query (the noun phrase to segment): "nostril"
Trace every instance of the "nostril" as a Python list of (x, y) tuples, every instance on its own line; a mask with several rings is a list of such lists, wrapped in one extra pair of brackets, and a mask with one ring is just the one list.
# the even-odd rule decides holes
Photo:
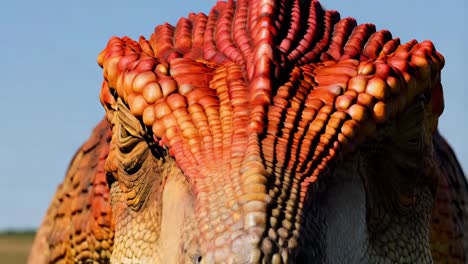
[(196, 260), (195, 263), (197, 264), (201, 264), (202, 262), (202, 258), (203, 260), (202, 256), (198, 256), (197, 258), (196, 256)]

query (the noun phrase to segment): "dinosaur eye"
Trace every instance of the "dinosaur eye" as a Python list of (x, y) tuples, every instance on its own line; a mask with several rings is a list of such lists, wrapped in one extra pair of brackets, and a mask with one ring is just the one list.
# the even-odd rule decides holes
[(119, 135), (120, 139), (125, 139), (131, 136), (131, 135), (125, 127), (121, 124), (119, 127)]
[(130, 131), (126, 127), (124, 124), (119, 124), (117, 134), (118, 132), (118, 145), (121, 152), (127, 153), (131, 152), (142, 140), (141, 138)]

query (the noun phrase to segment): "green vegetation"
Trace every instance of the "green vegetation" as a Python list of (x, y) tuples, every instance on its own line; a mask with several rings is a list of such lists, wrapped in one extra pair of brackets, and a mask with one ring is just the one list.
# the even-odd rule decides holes
[(29, 253), (35, 234), (35, 230), (6, 230), (4, 231), (0, 231), (0, 257), (1, 263), (9, 263), (14, 264), (19, 263), (26, 263)]

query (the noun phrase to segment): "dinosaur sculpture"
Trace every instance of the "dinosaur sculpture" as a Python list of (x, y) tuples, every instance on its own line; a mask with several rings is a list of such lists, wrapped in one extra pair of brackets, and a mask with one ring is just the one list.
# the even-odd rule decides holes
[(467, 234), (468, 190), (466, 181), (453, 152), (437, 131), (437, 122), (444, 108), (440, 73), (445, 61), (430, 41), (401, 43), (386, 30), (377, 31), (372, 24), (357, 24), (353, 18), (340, 19), (338, 12), (324, 10), (317, 1), (240, 1), (217, 2), (208, 15), (191, 13), (187, 18), (181, 18), (175, 27), (168, 24), (158, 25), (149, 39), (112, 38), (97, 59), (105, 74), (100, 97), (107, 114), (75, 156), (38, 232), (29, 263), (57, 263), (102, 262), (123, 263), (425, 263), (437, 262), (466, 263), (468, 248)]

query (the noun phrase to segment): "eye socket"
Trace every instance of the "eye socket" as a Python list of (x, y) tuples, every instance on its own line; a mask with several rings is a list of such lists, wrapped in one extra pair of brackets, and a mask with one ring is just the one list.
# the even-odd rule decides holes
[(119, 135), (121, 139), (125, 139), (131, 136), (131, 135), (127, 129), (121, 124), (120, 123), (119, 130)]

